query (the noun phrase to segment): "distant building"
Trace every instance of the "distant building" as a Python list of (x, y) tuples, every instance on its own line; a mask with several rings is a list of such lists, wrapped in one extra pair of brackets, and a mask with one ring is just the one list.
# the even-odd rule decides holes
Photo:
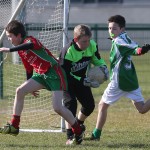
[(150, 12), (150, 0), (70, 0), (70, 15), (69, 22), (72, 23), (106, 23), (109, 16), (118, 14), (123, 15), (126, 19), (127, 23), (142, 24), (149, 24), (150, 22), (150, 16), (149, 18)]

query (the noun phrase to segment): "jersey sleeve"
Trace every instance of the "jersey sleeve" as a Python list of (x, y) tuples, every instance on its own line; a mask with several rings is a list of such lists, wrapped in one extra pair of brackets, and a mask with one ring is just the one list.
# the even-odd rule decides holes
[(96, 48), (91, 59), (91, 63), (96, 66), (99, 66), (106, 65), (105, 61), (103, 61), (105, 60), (101, 58), (98, 48), (97, 44), (96, 47)]
[(30, 43), (24, 43), (14, 47), (10, 48), (10, 52), (13, 52), (21, 50), (26, 50), (34, 48), (33, 47), (33, 43), (29, 42)]
[(125, 38), (127, 39), (116, 39), (118, 40), (114, 42), (116, 42), (116, 46), (117, 46), (119, 51), (122, 56), (137, 55), (138, 55), (138, 49), (141, 47), (139, 45), (128, 37)]

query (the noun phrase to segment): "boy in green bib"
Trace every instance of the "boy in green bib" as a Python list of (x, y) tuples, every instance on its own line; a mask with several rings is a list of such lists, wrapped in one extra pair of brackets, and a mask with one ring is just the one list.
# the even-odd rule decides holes
[[(105, 61), (101, 58), (98, 47), (97, 43), (91, 38), (92, 34), (91, 30), (89, 26), (82, 24), (78, 24), (74, 29), (74, 37), (71, 43), (67, 44), (61, 52), (60, 58), (61, 64), (67, 75), (68, 83), (68, 91), (64, 91), (63, 95), (64, 105), (72, 112), (74, 116), (76, 116), (77, 110), (77, 100), (81, 104), (81, 108), (78, 113), (77, 120), (79, 124), (83, 125), (85, 120), (93, 111), (95, 107), (95, 104), (92, 92), (91, 87), (95, 87), (97, 86), (93, 84), (86, 80), (86, 74), (90, 65), (98, 66), (99, 68), (102, 67), (105, 75), (105, 80), (107, 80), (109, 75), (107, 67)], [(66, 145), (71, 145), (73, 142), (74, 133), (72, 132), (71, 127), (69, 123), (66, 123), (67, 135), (67, 140)]]

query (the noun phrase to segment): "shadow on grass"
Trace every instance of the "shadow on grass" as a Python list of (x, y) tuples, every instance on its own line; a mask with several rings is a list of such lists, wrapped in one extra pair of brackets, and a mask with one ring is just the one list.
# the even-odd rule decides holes
[(123, 143), (125, 144), (121, 143), (116, 143), (118, 144), (108, 144), (107, 147), (112, 148), (149, 148), (150, 146), (150, 144), (141, 144), (143, 143), (139, 144), (141, 143), (135, 144), (129, 144), (125, 143), (127, 144)]
[(34, 144), (0, 144), (1, 149), (2, 148), (6, 148), (10, 149), (8, 148), (15, 149), (36, 149), (34, 150), (38, 149), (42, 150), (46, 149), (51, 150), (57, 149), (55, 150), (59, 149), (58, 150), (62, 149), (61, 150), (73, 149), (76, 150), (80, 149), (84, 150), (83, 149), (91, 150), (99, 148), (99, 145), (93, 143), (93, 144), (88, 143), (90, 144), (85, 143), (80, 145), (70, 145), (68, 146), (64, 144), (54, 145), (53, 143), (52, 145), (48, 144), (49, 145), (43, 144), (39, 145), (36, 143)]
[(14, 144), (3, 144), (5, 145), (1, 144), (0, 145), (1, 147), (8, 148), (10, 148), (8, 147), (16, 149), (21, 148), (27, 148), (25, 149), (30, 148), (28, 149), (32, 148), (36, 148), (34, 149), (39, 148), (47, 148), (47, 149), (51, 147), (52, 147), (54, 146), (46, 145), (38, 145), (34, 144), (36, 145), (32, 145), (24, 144), (26, 145)]
[(51, 144), (45, 145), (47, 144), (41, 145), (36, 144), (38, 143), (33, 144), (29, 145), (31, 144), (23, 144), (25, 145), (17, 144), (7, 144), (1, 145), (0, 143), (0, 147), (2, 148), (6, 148), (17, 149), (19, 148), (22, 149), (26, 148), (24, 149), (62, 149), (60, 150), (66, 149), (64, 150), (69, 149), (89, 149), (87, 150), (95, 149), (93, 150), (101, 148), (102, 149), (118, 149), (122, 148), (123, 149), (127, 148), (130, 149), (130, 148), (137, 149), (145, 149), (150, 147), (150, 144), (126, 144), (120, 143), (114, 144), (110, 144), (104, 145), (106, 146), (97, 143), (96, 145), (95, 141), (93, 144), (89, 143), (84, 143), (80, 145), (69, 146), (69, 147), (65, 145), (62, 144), (58, 145), (52, 145), (54, 144), (50, 145)]
[(105, 144), (98, 141), (93, 141), (95, 142), (86, 142), (85, 141), (84, 146), (90, 147), (89, 148), (93, 147), (94, 148), (98, 148), (98, 147), (102, 149), (114, 149), (112, 150), (121, 149), (140, 149), (145, 150), (143, 149), (148, 149), (150, 148), (150, 144), (149, 143), (145, 144), (141, 143), (130, 143), (132, 144), (128, 143), (117, 143), (107, 144), (109, 143)]

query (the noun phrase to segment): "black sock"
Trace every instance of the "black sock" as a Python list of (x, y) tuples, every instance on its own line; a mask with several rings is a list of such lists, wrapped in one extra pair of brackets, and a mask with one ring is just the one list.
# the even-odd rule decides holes
[(82, 121), (77, 118), (77, 122), (80, 124), (83, 124), (85, 122), (83, 121)]
[(72, 130), (73, 129), (68, 129), (66, 130), (67, 138), (68, 139), (70, 139), (70, 136), (71, 138), (74, 134)]

